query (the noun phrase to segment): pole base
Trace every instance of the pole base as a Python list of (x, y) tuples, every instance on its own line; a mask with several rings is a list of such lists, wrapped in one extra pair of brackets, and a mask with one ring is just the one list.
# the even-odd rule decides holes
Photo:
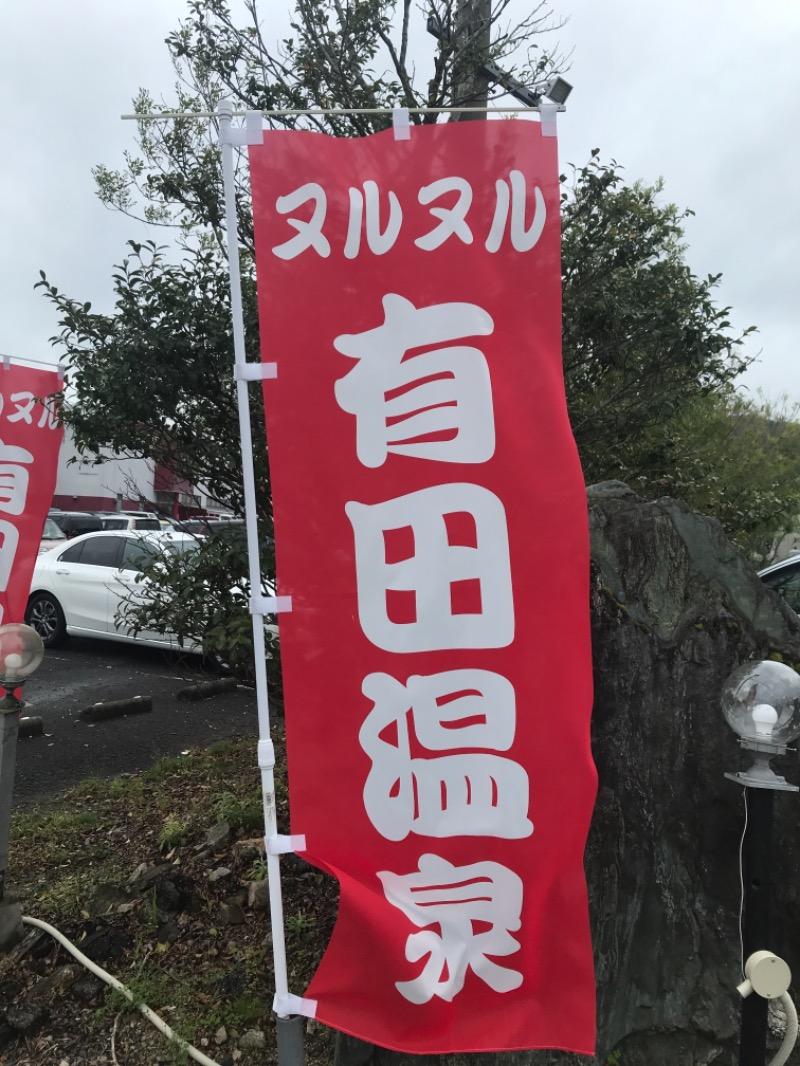
[(304, 1020), (302, 1016), (296, 1015), (285, 1018), (277, 1017), (277, 1066), (305, 1066), (304, 1041)]

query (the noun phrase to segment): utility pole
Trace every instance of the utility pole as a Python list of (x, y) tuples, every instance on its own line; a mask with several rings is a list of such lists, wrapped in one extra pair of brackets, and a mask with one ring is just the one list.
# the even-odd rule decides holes
[(456, 113), (451, 116), (451, 121), (465, 121), (487, 118), (488, 91), (492, 80), (484, 69), (484, 64), (488, 62), (491, 43), (491, 26), (492, 0), (458, 0), (454, 31), (453, 42), (456, 52), (455, 60), (454, 105), (458, 107), (483, 107), (483, 112)]

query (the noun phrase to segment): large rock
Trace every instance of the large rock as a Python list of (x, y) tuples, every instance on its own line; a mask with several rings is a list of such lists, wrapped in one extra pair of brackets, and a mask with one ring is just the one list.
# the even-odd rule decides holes
[[(734, 988), (740, 979), (739, 909), (740, 905), (739, 847), (743, 824), (743, 790), (723, 776), (745, 761), (720, 712), (720, 694), (727, 676), (742, 662), (774, 656), (800, 665), (800, 621), (759, 579), (717, 524), (669, 498), (647, 503), (615, 481), (589, 489), (592, 560), (591, 598), (595, 687), (593, 746), (599, 774), (599, 792), (586, 853), (598, 987), (599, 1057), (631, 1066), (692, 1066), (735, 1063), (741, 1002)], [(795, 824), (800, 814), (800, 798), (780, 792), (776, 798), (776, 892), (773, 948), (796, 971), (800, 962), (800, 866)], [(424, 1061), (342, 1039), (338, 1057), (339, 1065), (406, 1066)], [(565, 1063), (564, 1055), (528, 1052), (469, 1056), (477, 1065)], [(796, 757), (781, 770), (797, 783)], [(430, 1061), (454, 1062), (447, 1056)]]
[[(718, 523), (697, 515), (670, 498), (644, 503), (622, 486), (610, 484), (589, 491), (592, 544), (592, 615), (595, 688), (593, 744), (600, 785), (586, 856), (597, 970), (601, 1057), (615, 1049), (626, 1066), (678, 1066), (708, 1062), (737, 1044), (740, 1002), (734, 988), (740, 979), (740, 886), (738, 853), (743, 824), (743, 789), (723, 776), (746, 761), (721, 715), (720, 696), (726, 677), (742, 662), (774, 656), (800, 664), (800, 621), (761, 581), (727, 539)], [(792, 794), (778, 794), (776, 837), (794, 846), (778, 848), (775, 950), (794, 965), (800, 943), (796, 933), (797, 853), (792, 826), (800, 811)], [(718, 1062), (732, 1061), (729, 1050)]]

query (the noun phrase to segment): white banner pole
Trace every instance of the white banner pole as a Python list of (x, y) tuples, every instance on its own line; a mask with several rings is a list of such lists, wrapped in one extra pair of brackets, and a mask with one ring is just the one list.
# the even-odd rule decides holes
[[(229, 100), (223, 100), (218, 103), (219, 137), (221, 146), (231, 297), (231, 305), (236, 371), (246, 363), (237, 220), (235, 198), (235, 177), (232, 139), (230, 135), (233, 109)], [(274, 775), (275, 755), (270, 733), (269, 710), (263, 614), (252, 613), (259, 735), (258, 762), (261, 774), (265, 828), (265, 838), (269, 840), (277, 835)], [(237, 372), (236, 381), (243, 474), (251, 597), (262, 594), (257, 522), (254, 465), (247, 380)], [(285, 1002), (289, 997), (279, 856), (266, 849), (276, 998)], [(278, 1066), (300, 1066), (304, 1060), (296, 1055), (296, 1040), (290, 1041), (282, 1055), (280, 1018), (287, 1016), (279, 1014), (278, 1049)]]

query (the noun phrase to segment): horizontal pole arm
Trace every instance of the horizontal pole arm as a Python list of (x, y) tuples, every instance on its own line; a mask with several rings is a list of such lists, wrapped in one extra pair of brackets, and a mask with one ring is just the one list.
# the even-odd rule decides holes
[[(391, 108), (333, 108), (329, 109), (286, 109), (262, 110), (261, 114), (266, 117), (319, 116), (331, 116), (357, 114), (384, 114), (391, 115), (395, 109)], [(124, 114), (120, 117), (124, 120), (151, 121), (177, 119), (208, 119), (217, 117), (215, 112), (169, 112), (141, 114)], [(409, 107), (407, 112), (416, 114), (439, 113), (462, 113), (485, 112), (487, 107)], [(499, 108), (489, 108), (490, 113), (500, 114), (526, 112), (537, 109), (527, 106), (512, 106)], [(233, 111), (231, 117), (245, 117), (248, 112), (242, 111)], [(562, 104), (558, 110), (564, 110)]]

